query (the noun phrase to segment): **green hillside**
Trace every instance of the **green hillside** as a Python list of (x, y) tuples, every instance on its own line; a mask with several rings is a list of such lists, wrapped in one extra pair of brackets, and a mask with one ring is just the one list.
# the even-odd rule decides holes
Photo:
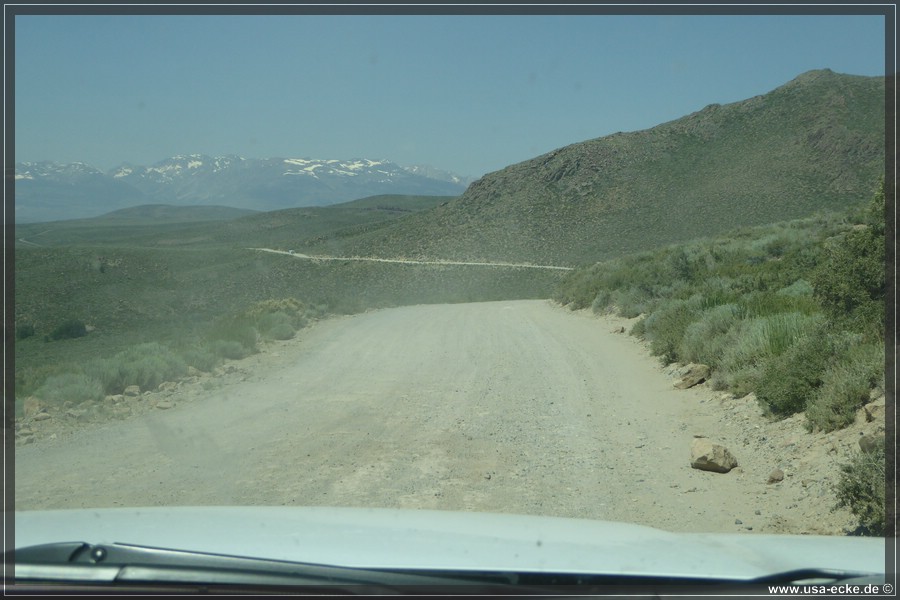
[(113, 212), (96, 218), (27, 224), (16, 226), (17, 248), (69, 246), (73, 245), (147, 247), (170, 248), (174, 247), (193, 248), (248, 246), (270, 246), (283, 248), (320, 241), (326, 234), (340, 238), (355, 235), (393, 220), (450, 201), (452, 197), (381, 195), (326, 207), (294, 208), (268, 212), (257, 212), (221, 207), (179, 207), (160, 205), (144, 205)]
[(622, 133), (575, 144), (490, 174), (471, 185), (461, 198), (352, 240), (343, 240), (349, 253), (486, 260), (519, 260), (562, 265), (575, 265), (707, 235), (740, 226), (752, 226), (807, 216), (818, 211), (839, 210), (870, 195), (873, 182), (884, 172), (884, 79), (844, 75), (825, 70), (806, 73), (768, 94), (727, 105), (711, 105), (698, 112), (644, 131)]

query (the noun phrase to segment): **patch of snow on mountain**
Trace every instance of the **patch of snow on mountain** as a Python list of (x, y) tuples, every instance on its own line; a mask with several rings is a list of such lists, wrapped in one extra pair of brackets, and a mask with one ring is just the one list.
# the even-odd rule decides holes
[(165, 166), (157, 167), (151, 167), (147, 168), (147, 171), (151, 171), (159, 173), (164, 174), (170, 171), (180, 171), (183, 166), (176, 164), (170, 164)]
[(382, 161), (376, 161), (368, 159), (364, 159), (362, 160), (357, 160), (353, 162), (349, 163), (345, 163), (343, 166), (347, 169), (354, 170), (368, 168), (382, 164)]

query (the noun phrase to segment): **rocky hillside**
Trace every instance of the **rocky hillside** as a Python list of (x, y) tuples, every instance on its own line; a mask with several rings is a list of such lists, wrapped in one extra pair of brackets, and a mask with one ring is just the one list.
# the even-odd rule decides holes
[(808, 72), (765, 95), (726, 105), (712, 105), (680, 119), (643, 131), (621, 133), (574, 144), (487, 175), (472, 184), (459, 199), (398, 223), (392, 229), (356, 239), (349, 251), (361, 254), (432, 256), (470, 260), (517, 260), (572, 265), (703, 236), (746, 225), (758, 225), (796, 218), (866, 201), (884, 167), (884, 78), (844, 75), (824, 70)]

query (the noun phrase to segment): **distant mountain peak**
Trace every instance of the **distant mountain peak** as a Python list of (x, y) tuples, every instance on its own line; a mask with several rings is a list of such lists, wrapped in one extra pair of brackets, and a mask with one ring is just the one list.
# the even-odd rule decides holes
[[(274, 210), (295, 207), (329, 205), (382, 194), (402, 195), (457, 196), (465, 190), (466, 182), (436, 169), (426, 172), (420, 169), (404, 167), (386, 159), (355, 158), (349, 159), (282, 158), (250, 159), (235, 155), (211, 156), (199, 153), (173, 155), (145, 167), (125, 162), (105, 173), (84, 163), (26, 162), (17, 163), (15, 171), (17, 220), (60, 220), (93, 216), (139, 204), (217, 205), (254, 210)], [(90, 187), (83, 187), (81, 182), (90, 176)]]

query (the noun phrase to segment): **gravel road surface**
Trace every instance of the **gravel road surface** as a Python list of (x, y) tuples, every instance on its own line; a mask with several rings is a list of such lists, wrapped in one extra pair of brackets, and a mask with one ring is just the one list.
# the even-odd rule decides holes
[(721, 411), (712, 409), (709, 389), (676, 390), (658, 363), (634, 337), (611, 332), (611, 320), (568, 311), (543, 300), (412, 306), (326, 320), (252, 358), (247, 376), (228, 385), (195, 387), (168, 410), (155, 410), (16, 449), (16, 509), (178, 505), (317, 505), (390, 507), (519, 513), (629, 521), (676, 531), (743, 531), (756, 522), (756, 531), (776, 531), (790, 516), (790, 489), (780, 495), (763, 481), (772, 464), (755, 460), (761, 453), (736, 452), (743, 467), (723, 475), (689, 468), (690, 446), (694, 434), (720, 430)]

